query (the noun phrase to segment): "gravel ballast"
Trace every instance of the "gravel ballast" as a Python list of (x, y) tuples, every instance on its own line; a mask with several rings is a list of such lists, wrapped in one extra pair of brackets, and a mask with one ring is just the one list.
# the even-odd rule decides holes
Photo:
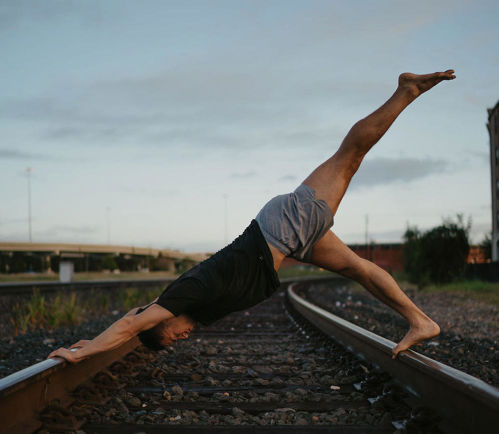
[[(440, 362), (479, 378), (492, 385), (499, 387), (499, 308), (459, 294), (447, 293), (426, 293), (422, 291), (405, 290), (406, 294), (428, 315), (441, 326), (441, 335), (418, 346), (414, 350)], [(400, 341), (408, 330), (408, 325), (404, 318), (380, 302), (365, 290), (344, 280), (321, 282), (315, 283), (303, 293), (307, 300), (353, 323), (395, 342)]]
[[(416, 348), (416, 351), (477, 377), (495, 386), (499, 386), (499, 308), (468, 298), (460, 294), (438, 293), (428, 293), (405, 290), (411, 299), (441, 326), (441, 335)], [(314, 283), (306, 293), (306, 298), (333, 313), (362, 327), (396, 342), (401, 339), (407, 330), (407, 324), (405, 320), (365, 291), (342, 280), (335, 280)], [(115, 311), (107, 316), (95, 318), (75, 327), (66, 327), (51, 331), (41, 329), (14, 337), (2, 333), (0, 340), (0, 378), (45, 359), (51, 351), (62, 346), (68, 346), (81, 339), (91, 339), (120, 317), (124, 312)]]
[[(408, 404), (410, 400), (409, 394), (393, 383), (389, 375), (377, 371), (308, 325), (302, 319), (287, 312), (283, 303), (285, 294), (281, 291), (262, 304), (247, 311), (232, 314), (211, 326), (195, 328), (189, 339), (177, 342), (172, 346), (160, 352), (151, 352), (140, 346), (134, 351), (84, 383), (73, 392), (74, 403), (66, 411), (77, 419), (85, 421), (79, 429), (83, 432), (98, 432), (101, 427), (133, 426), (141, 432), (140, 425), (196, 425), (201, 433), (202, 426), (252, 425), (257, 426), (275, 425), (296, 426), (322, 425), (363, 429), (368, 432), (375, 428), (380, 432), (395, 432), (393, 423), (415, 428), (414, 432), (439, 433), (436, 423), (438, 419), (431, 411), (419, 409)], [(51, 407), (42, 414), (45, 432), (53, 432), (61, 409)]]

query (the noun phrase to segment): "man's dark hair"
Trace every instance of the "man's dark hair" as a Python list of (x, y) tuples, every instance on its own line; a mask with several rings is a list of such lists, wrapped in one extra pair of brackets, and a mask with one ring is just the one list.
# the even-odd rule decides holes
[[(138, 335), (140, 342), (147, 347), (152, 350), (157, 351), (164, 349), (166, 347), (162, 344), (163, 332), (165, 326), (164, 322), (160, 322), (160, 323), (150, 329), (142, 331)], [(153, 303), (143, 308), (139, 308), (136, 313), (137, 315), (149, 307)]]
[[(162, 322), (156, 326), (148, 330), (143, 331), (138, 334), (138, 337), (142, 344), (152, 350), (157, 351), (164, 349), (166, 347), (162, 343), (162, 333), (158, 331), (158, 326), (162, 326)], [(163, 330), (163, 327), (160, 328)]]

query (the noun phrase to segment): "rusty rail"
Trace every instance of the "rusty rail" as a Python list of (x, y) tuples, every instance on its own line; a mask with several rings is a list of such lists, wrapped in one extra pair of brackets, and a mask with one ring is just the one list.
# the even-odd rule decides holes
[(391, 341), (355, 325), (325, 310), (318, 307), (298, 296), (295, 290), (303, 284), (290, 284), (287, 290), (287, 297), (294, 309), (315, 326), (359, 357), (389, 373), (407, 390), (437, 412), (443, 419), (442, 429), (450, 433), (468, 433), (472, 434), (490, 432), (491, 427), (496, 426), (499, 415), (499, 389), (492, 386), (470, 375), (438, 362), (411, 350), (404, 351), (394, 361), (391, 350), (396, 344)]
[[(50, 401), (57, 399), (60, 404), (70, 403), (72, 399), (68, 393), (84, 381), (134, 349), (138, 344), (137, 338), (112, 351), (100, 354), (76, 364), (70, 364), (60, 359), (49, 359), (36, 364), (8, 376), (0, 380), (0, 419), (2, 423), (1, 432), (16, 433), (34, 432), (41, 424), (37, 417)], [(66, 289), (86, 289), (90, 288), (109, 289), (117, 289), (131, 285), (149, 286), (167, 283), (168, 279), (152, 279), (141, 281), (123, 281), (113, 280), (101, 281), (73, 282), (69, 284), (64, 284), (57, 282), (0, 284), (0, 295), (10, 294), (28, 293), (32, 291), (34, 286), (39, 287), (44, 292)], [(285, 282), (295, 281), (300, 279), (286, 279)], [(314, 278), (309, 281), (321, 280), (324, 278)]]
[(38, 429), (41, 424), (37, 417), (39, 412), (53, 399), (57, 399), (61, 402), (71, 402), (69, 392), (81, 383), (115, 361), (119, 359), (134, 349), (139, 344), (138, 339), (134, 338), (125, 344), (111, 351), (99, 354), (76, 364), (70, 364), (60, 359), (48, 359), (6, 377), (0, 380), (0, 419), (2, 423), (2, 432), (15, 433), (27, 433)]
[[(489, 427), (494, 426), (499, 412), (499, 390), (478, 379), (428, 358), (410, 350), (400, 354), (397, 360), (391, 359), (391, 350), (396, 344), (350, 323), (300, 298), (295, 291), (299, 286), (309, 284), (310, 280), (300, 280), (300, 283), (294, 283), (289, 286), (287, 292), (288, 300), (296, 311), (328, 335), (363, 359), (391, 374), (409, 391), (442, 416), (445, 422), (442, 427), (446, 432), (459, 433), (488, 432)], [(135, 339), (112, 351), (98, 355), (74, 365), (58, 360), (50, 359), (39, 363), (0, 380), (0, 415), (3, 430), (10, 433), (35, 431), (40, 425), (37, 415), (51, 400), (58, 399), (61, 404), (71, 402), (70, 391), (85, 380), (134, 349), (139, 341)], [(289, 282), (296, 279), (285, 279)]]

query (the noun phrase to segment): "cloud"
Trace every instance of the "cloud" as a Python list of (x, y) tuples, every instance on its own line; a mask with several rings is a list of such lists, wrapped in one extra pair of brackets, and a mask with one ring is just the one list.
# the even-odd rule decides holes
[(4, 219), (0, 220), (0, 225), (13, 224), (24, 223), (28, 221), (28, 219), (26, 218), (10, 218), (8, 219)]
[(279, 178), (278, 181), (295, 181), (297, 180), (297, 176), (295, 175), (284, 175)]
[[(33, 241), (38, 242), (89, 242), (88, 239), (95, 241), (95, 236), (100, 234), (102, 232), (97, 226), (81, 225), (83, 226), (63, 225), (54, 225), (46, 228), (36, 228), (33, 232)], [(0, 236), (0, 239), (7, 241), (27, 241), (27, 229), (26, 231), (5, 233)]]
[[(406, 228), (397, 229), (385, 231), (376, 231), (368, 233), (368, 238), (369, 242), (380, 243), (398, 243), (402, 242), (402, 237), (405, 232)], [(345, 242), (349, 244), (365, 244), (365, 232), (352, 232), (350, 233), (342, 234), (341, 238)]]
[(34, 2), (30, 0), (17, 0), (14, 2), (8, 1), (0, 1), (0, 31), (18, 27), (21, 21), (25, 21), (40, 22), (40, 21), (53, 23), (63, 21), (70, 16), (75, 19), (80, 23), (87, 24), (93, 24), (99, 21), (99, 5), (94, 1), (81, 2), (67, 1)]
[[(394, 0), (386, 7), (362, 5), (366, 13), (359, 15), (355, 8), (325, 3), (303, 13), (305, 7), (292, 5), (287, 12), (286, 26), (275, 26), (271, 17), (280, 17), (282, 10), (262, 3), (262, 8), (226, 5), (236, 21), (242, 9), (254, 17), (261, 31), (257, 32), (241, 20), (241, 29), (231, 33), (232, 44), (216, 44), (209, 53), (196, 51), (177, 59), (173, 51), (171, 61), (163, 63), (161, 69), (135, 74), (118, 74), (111, 79), (97, 79), (93, 82), (75, 84), (71, 79), (63, 79), (60, 88), (39, 97), (0, 103), (0, 114), (3, 118), (30, 121), (30, 130), (36, 125), (41, 139), (49, 143), (125, 145), (132, 143), (167, 146), (254, 147), (268, 142), (297, 146), (330, 138), (330, 131), (321, 129), (315, 115), (344, 98), (352, 105), (363, 104), (394, 85), (392, 78), (379, 82), (375, 76), (354, 68), (350, 62), (337, 60), (353, 55), (377, 58), (379, 53), (366, 52), (365, 34), (383, 44), (383, 52), (390, 52), (385, 44), (400, 44), (400, 38), (436, 19), (442, 13), (447, 13), (451, 4), (448, 0), (433, 7), (432, 14), (427, 14), (427, 4), (415, 5), (411, 10), (411, 19), (407, 20), (407, 8)], [(56, 2), (56, 6), (29, 6), (31, 2), (21, 1), (20, 6), (0, 8), (0, 22), (29, 18), (33, 20), (54, 16), (62, 18), (84, 16), (91, 22), (92, 10), (98, 15), (98, 3), (85, 7), (73, 2)], [(187, 17), (173, 7), (155, 13), (151, 26), (159, 25), (154, 19), (163, 15), (181, 20)], [(103, 23), (116, 21), (109, 8), (103, 7)], [(352, 32), (352, 22), (362, 31)], [(126, 12), (139, 16), (147, 11)], [(309, 123), (300, 130), (295, 126)], [(206, 8), (201, 1), (196, 8)], [(350, 42), (344, 45), (345, 34)], [(207, 16), (212, 8), (206, 6)], [(221, 32), (226, 30), (222, 23)]]
[[(131, 143), (139, 143), (143, 146), (175, 146), (203, 148), (253, 148), (269, 144), (290, 147), (336, 139), (346, 132), (332, 121), (326, 128), (303, 109), (303, 95), (299, 104), (290, 100), (294, 97), (283, 89), (275, 99), (268, 99), (266, 84), (254, 94), (247, 94), (216, 78), (210, 91), (224, 95), (230, 94), (222, 99), (204, 94), (199, 78), (193, 78), (194, 83), (188, 83), (191, 87), (179, 93), (177, 89), (185, 86), (184, 77), (180, 76), (164, 76), (165, 84), (156, 76), (118, 81), (114, 83), (98, 84), (84, 91), (84, 96), (44, 98), (38, 97), (0, 102), (0, 115), (5, 119), (12, 119), (25, 122), (36, 126), (38, 138), (48, 143), (81, 144), (100, 144), (126, 146)], [(314, 96), (309, 92), (310, 106), (314, 105)], [(245, 85), (240, 82), (240, 88), (245, 89)]]
[(80, 236), (89, 236), (97, 234), (101, 232), (101, 231), (97, 226), (91, 225), (73, 226), (75, 225), (54, 225), (44, 229), (38, 230), (34, 233), (34, 237), (41, 240), (44, 239), (48, 239), (71, 240), (72, 237), (77, 238)]
[(386, 158), (379, 158), (365, 161), (353, 179), (350, 188), (363, 188), (400, 182), (410, 182), (437, 173), (441, 173), (447, 169), (448, 164), (442, 160), (407, 158), (390, 159)]
[[(490, 152), (485, 151), (481, 151), (469, 150), (465, 152), (472, 157), (475, 158), (479, 159), (482, 163), (485, 163), (490, 164)], [(469, 164), (469, 163), (466, 159), (465, 164)]]
[(252, 178), (256, 176), (256, 171), (248, 171), (246, 172), (233, 173), (229, 176), (232, 178), (236, 178), (243, 179)]
[(48, 230), (63, 232), (77, 233), (79, 234), (83, 233), (86, 234), (91, 233), (95, 233), (98, 229), (94, 226), (79, 226), (59, 225), (55, 225), (57, 226), (53, 226)]
[(133, 185), (118, 185), (114, 188), (117, 193), (121, 193), (127, 195), (136, 195), (141, 197), (148, 196), (167, 198), (171, 198), (180, 194), (178, 189), (166, 188), (160, 186), (152, 185), (143, 186)]
[[(36, 128), (41, 128), (40, 137), (47, 142), (120, 144), (139, 142), (144, 146), (151, 145), (232, 146), (245, 147), (277, 142), (287, 146), (297, 146), (331, 137), (330, 132), (318, 125), (315, 114), (345, 97), (353, 104), (381, 92), (384, 85), (392, 86), (392, 79), (379, 83), (373, 76), (355, 76), (347, 61), (342, 67), (334, 59), (341, 56), (341, 42), (353, 16), (360, 29), (365, 25), (383, 28), (380, 24), (374, 24), (370, 14), (359, 23), (359, 17), (347, 8), (325, 4), (314, 10), (304, 19), (301, 6), (292, 7), (288, 17), (291, 24), (278, 31), (264, 21), (260, 24), (265, 32), (256, 35), (251, 31), (241, 29), (234, 37), (242, 44), (219, 44), (210, 55), (195, 53), (165, 65), (162, 69), (135, 75), (125, 74), (80, 85), (62, 83), (63, 93), (59, 90), (38, 97), (0, 103), (0, 115), (4, 118), (36, 122)], [(252, 11), (260, 21), (265, 14), (281, 14), (269, 6), (267, 13)], [(332, 79), (331, 68), (342, 68), (343, 72)], [(372, 13), (383, 19), (384, 13), (373, 6)], [(77, 13), (78, 8), (62, 10), (62, 15)], [(394, 3), (393, 9), (405, 15), (405, 9)], [(46, 12), (41, 8), (32, 12), (35, 17)], [(365, 45), (362, 34), (356, 38), (357, 44)], [(272, 41), (270, 45), (266, 32), (272, 32)], [(23, 6), (22, 16), (28, 13), (27, 6)], [(240, 13), (236, 5), (231, 13)], [(392, 19), (396, 23), (408, 21)], [(420, 13), (421, 18), (429, 15)]]
[(23, 152), (16, 149), (0, 148), (0, 159), (4, 159), (25, 160), (31, 160), (35, 159), (38, 160), (47, 159), (48, 157), (40, 154)]
[(491, 226), (491, 222), (486, 222), (482, 223), (473, 223), (471, 230), (470, 237), (473, 243), (481, 243), (484, 239), (486, 235), (489, 235), (492, 229)]

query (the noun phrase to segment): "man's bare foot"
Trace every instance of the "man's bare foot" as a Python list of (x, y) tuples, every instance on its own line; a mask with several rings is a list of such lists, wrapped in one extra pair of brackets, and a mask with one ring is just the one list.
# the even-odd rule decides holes
[(436, 73), (420, 75), (411, 73), (404, 73), (399, 76), (399, 88), (409, 91), (414, 98), (415, 98), (433, 87), (444, 80), (451, 80), (455, 79), (454, 70), (451, 69), (444, 72), (436, 72)]
[(411, 346), (419, 344), (424, 340), (432, 338), (436, 336), (440, 333), (440, 327), (433, 321), (430, 318), (426, 317), (426, 319), (420, 324), (416, 326), (412, 326), (408, 332), (404, 337), (392, 351), (393, 355), (393, 358), (396, 358), (398, 354), (402, 351), (409, 349)]

